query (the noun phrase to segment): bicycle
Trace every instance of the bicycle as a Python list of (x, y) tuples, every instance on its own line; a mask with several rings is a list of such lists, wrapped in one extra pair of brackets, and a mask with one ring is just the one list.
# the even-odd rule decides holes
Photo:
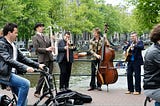
[[(144, 102), (144, 106), (147, 106), (147, 102), (151, 102), (153, 99), (149, 97), (146, 97)], [(155, 100), (155, 106), (160, 106), (160, 102), (156, 102)]]
[[(47, 92), (46, 92), (41, 96), (40, 97), (33, 105), (34, 106), (38, 106), (39, 103), (45, 98), (45, 101), (44, 102), (42, 105), (43, 106), (55, 106), (59, 105), (58, 103), (54, 98), (57, 93), (56, 83), (55, 81), (54, 74), (53, 76), (54, 80), (53, 78), (54, 82), (54, 86), (52, 90), (52, 87), (50, 86), (52, 86), (50, 82), (51, 82), (52, 78), (52, 76), (49, 72), (49, 68), (48, 67), (44, 67), (44, 69), (42, 70), (35, 69), (35, 72), (39, 72), (43, 74), (44, 75), (44, 79), (48, 89)], [(8, 105), (6, 102), (7, 105), (4, 106), (14, 106), (15, 103), (15, 105), (17, 104), (17, 100), (16, 95), (12, 92), (13, 99), (12, 97), (12, 99), (10, 98), (6, 95), (4, 96), (7, 96), (9, 101)], [(49, 97), (46, 99), (45, 97), (47, 97), (45, 96)], [(55, 95), (54, 93), (55, 90)]]
[(48, 99), (44, 102), (45, 103), (41, 105), (44, 106), (56, 106), (54, 105), (58, 104), (54, 98), (55, 97), (54, 92), (53, 92), (55, 90), (56, 93), (55, 94), (57, 94), (57, 91), (56, 84), (54, 76), (53, 77), (55, 89), (53, 90), (52, 87), (51, 89), (51, 85), (50, 81), (52, 80), (52, 76), (49, 72), (49, 68), (48, 67), (44, 67), (44, 70), (35, 70), (35, 72), (39, 72), (43, 74), (44, 75), (44, 79), (48, 89), (47, 92), (46, 92), (41, 96), (40, 97), (33, 105), (33, 106), (37, 106), (41, 101), (42, 99), (48, 95), (49, 95)]
[(0, 95), (0, 106), (14, 106), (14, 103), (18, 104), (17, 103), (16, 95), (12, 92), (13, 97), (12, 100), (9, 96), (5, 95)]

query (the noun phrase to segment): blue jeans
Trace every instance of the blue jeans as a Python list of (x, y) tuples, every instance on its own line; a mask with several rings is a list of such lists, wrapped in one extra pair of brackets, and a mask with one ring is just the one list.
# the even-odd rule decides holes
[(155, 106), (160, 106), (160, 102), (155, 102)]
[(24, 78), (13, 73), (11, 73), (11, 76), (9, 82), (7, 81), (0, 80), (0, 84), (1, 83), (5, 84), (11, 87), (12, 91), (13, 92), (17, 95), (18, 99), (17, 104), (16, 106), (26, 106), (27, 97), (30, 85), (30, 81)]

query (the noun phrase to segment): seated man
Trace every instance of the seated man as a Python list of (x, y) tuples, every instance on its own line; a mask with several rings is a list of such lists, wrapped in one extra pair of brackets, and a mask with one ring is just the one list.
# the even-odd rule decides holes
[[(14, 43), (18, 35), (18, 27), (16, 24), (12, 23), (9, 23), (5, 25), (3, 29), (3, 36), (0, 40), (0, 83), (4, 84), (11, 87), (12, 91), (13, 92), (17, 95), (18, 99), (17, 104), (17, 106), (25, 106), (26, 101), (28, 93), (28, 92), (30, 85), (30, 81), (22, 77), (17, 75), (16, 73), (20, 72), (21, 73), (30, 72), (34, 72), (34, 70), (32, 67), (37, 68), (43, 69), (44, 65), (33, 61), (30, 59), (24, 56), (23, 55), (16, 47)], [(31, 67), (29, 67), (30, 65)]]

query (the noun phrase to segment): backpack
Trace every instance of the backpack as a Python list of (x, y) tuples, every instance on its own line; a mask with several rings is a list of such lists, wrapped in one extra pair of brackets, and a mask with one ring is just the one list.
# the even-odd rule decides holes
[(82, 94), (78, 92), (70, 90), (65, 90), (67, 91), (58, 92), (55, 97), (55, 101), (59, 104), (56, 105), (61, 106), (70, 106), (79, 105), (83, 105), (85, 103), (90, 103), (92, 100), (91, 96), (84, 94)]
[(0, 106), (13, 106), (13, 103), (10, 97), (6, 95), (0, 95)]

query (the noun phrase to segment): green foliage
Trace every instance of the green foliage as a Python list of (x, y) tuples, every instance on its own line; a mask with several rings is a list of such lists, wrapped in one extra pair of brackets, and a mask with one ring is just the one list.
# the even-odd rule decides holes
[(149, 32), (150, 29), (156, 24), (160, 22), (160, 13), (159, 15), (160, 11), (160, 1), (158, 0), (135, 0), (131, 1), (133, 0), (127, 0), (129, 1), (133, 4), (135, 5), (136, 9), (135, 9), (133, 14), (136, 21), (137, 30), (141, 33), (145, 32)]
[[(24, 5), (18, 5), (20, 4), (19, 1), (20, 0), (0, 0), (0, 27), (3, 27), (5, 23), (10, 22), (17, 22), (17, 18), (20, 16), (22, 16), (23, 12), (22, 14), (23, 6)], [(16, 6), (14, 5), (17, 4)]]
[(71, 31), (73, 34), (78, 35), (83, 33), (84, 32), (91, 32), (94, 27), (98, 27), (103, 31), (105, 22), (109, 24), (109, 34), (113, 34), (115, 32), (124, 33), (129, 32), (134, 25), (133, 24), (133, 19), (135, 18), (130, 18), (130, 14), (129, 16), (125, 11), (126, 11), (126, 7), (124, 6), (117, 6), (107, 5), (105, 4), (105, 0), (71, 0), (73, 1), (67, 0), (0, 0), (0, 10), (1, 8), (0, 15), (0, 27), (4, 27), (2, 26), (7, 22), (14, 22), (18, 24), (19, 28), (19, 39), (26, 39), (27, 42), (34, 34), (35, 33), (33, 29), (35, 23), (39, 22), (43, 22), (45, 24), (46, 30), (48, 26), (53, 26), (55, 32), (56, 31), (60, 31), (61, 29)]

